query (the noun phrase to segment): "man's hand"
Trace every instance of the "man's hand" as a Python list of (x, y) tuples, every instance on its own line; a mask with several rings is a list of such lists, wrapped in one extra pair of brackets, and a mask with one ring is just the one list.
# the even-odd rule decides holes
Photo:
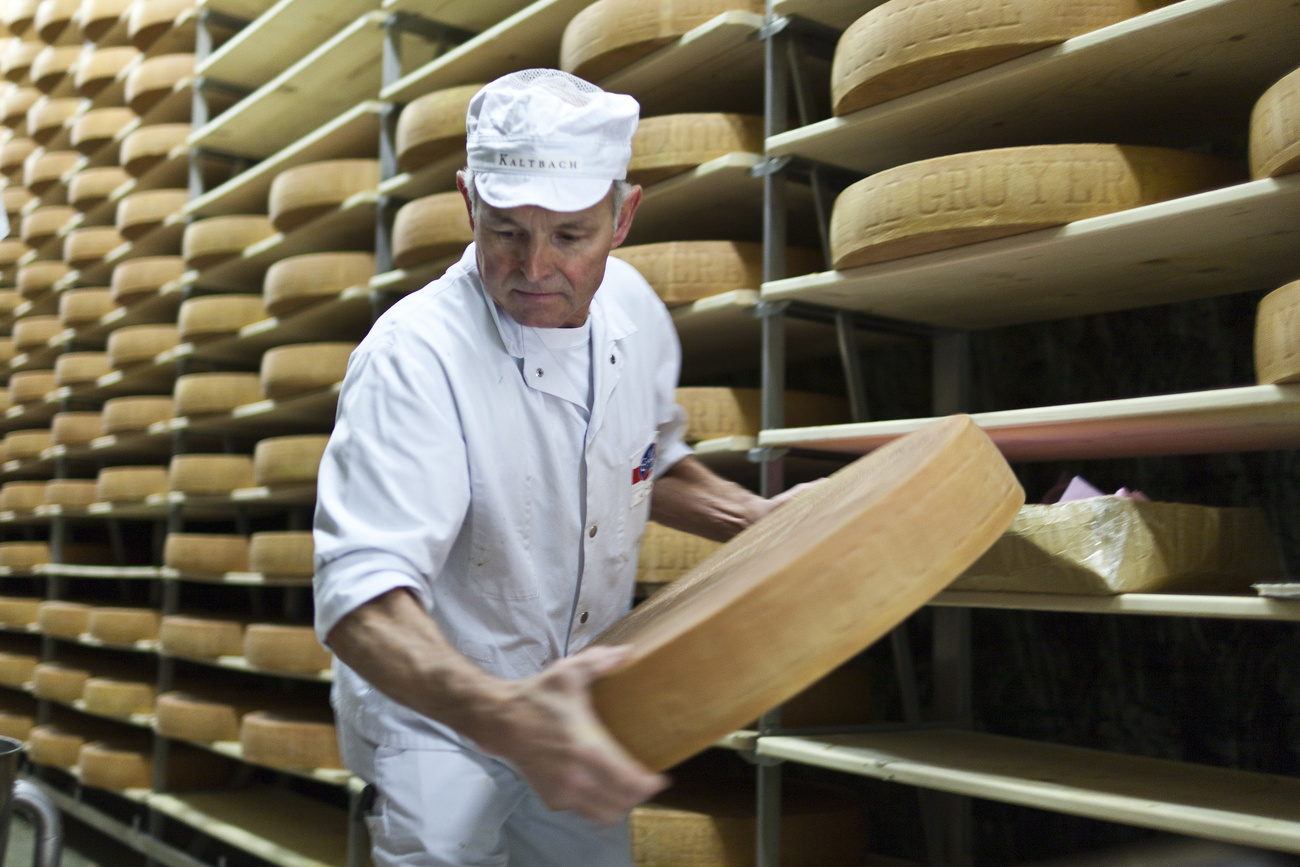
[(476, 733), (481, 748), (514, 764), (552, 810), (571, 810), (601, 826), (616, 823), (633, 807), (665, 788), (669, 780), (648, 770), (627, 753), (608, 732), (593, 711), (589, 688), (599, 677), (618, 667), (628, 656), (628, 647), (592, 647), (559, 661), (528, 679), (510, 682), (512, 689), (486, 727)]

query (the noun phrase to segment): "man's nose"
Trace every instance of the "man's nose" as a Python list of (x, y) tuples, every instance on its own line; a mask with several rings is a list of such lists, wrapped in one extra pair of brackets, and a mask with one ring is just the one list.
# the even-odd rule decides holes
[(545, 240), (534, 237), (529, 239), (523, 254), (522, 269), (527, 280), (533, 283), (539, 282), (549, 276), (553, 270), (552, 251), (549, 244)]

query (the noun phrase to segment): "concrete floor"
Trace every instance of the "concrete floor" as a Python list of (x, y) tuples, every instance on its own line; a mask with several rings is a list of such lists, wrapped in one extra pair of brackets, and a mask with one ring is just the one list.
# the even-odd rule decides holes
[[(138, 854), (83, 827), (65, 825), (62, 867), (131, 867), (144, 862)], [(15, 817), (10, 828), (8, 848), (3, 860), (3, 867), (33, 867), (34, 828), (22, 818)]]

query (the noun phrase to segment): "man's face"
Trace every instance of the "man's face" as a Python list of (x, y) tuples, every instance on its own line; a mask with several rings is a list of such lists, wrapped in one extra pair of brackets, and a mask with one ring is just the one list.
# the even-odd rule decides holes
[(477, 215), (471, 208), (470, 218), (477, 247), (477, 266), (488, 294), (521, 325), (548, 328), (581, 326), (585, 322), (592, 299), (603, 279), (608, 253), (624, 241), (640, 198), (640, 189), (635, 187), (615, 221), (609, 197), (589, 208), (575, 212), (554, 212), (533, 205), (500, 210), (480, 201)]

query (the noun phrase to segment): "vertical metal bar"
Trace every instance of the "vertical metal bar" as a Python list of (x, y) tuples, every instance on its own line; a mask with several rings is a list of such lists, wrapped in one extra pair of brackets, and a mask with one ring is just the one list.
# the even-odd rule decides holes
[(392, 103), (385, 103), (380, 112), (380, 138), (379, 153), (381, 173), (381, 178), (386, 180), (399, 175), (397, 158), (396, 135), (397, 125), (401, 107)]
[(864, 422), (869, 420), (869, 409), (861, 358), (857, 338), (857, 331), (851, 311), (836, 311), (835, 320), (838, 346), (847, 389), (852, 420), (856, 422)]
[(390, 15), (385, 22), (382, 58), (382, 87), (386, 88), (400, 80), (402, 76), (401, 41), (403, 30), (400, 16)]

